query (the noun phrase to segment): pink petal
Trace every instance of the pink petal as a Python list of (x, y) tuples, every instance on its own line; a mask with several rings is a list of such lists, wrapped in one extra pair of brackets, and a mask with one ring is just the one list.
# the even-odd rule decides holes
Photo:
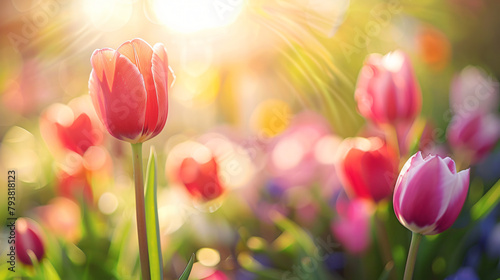
[[(99, 77), (96, 70), (92, 71), (89, 83), (90, 94), (98, 114), (109, 132), (115, 137), (122, 140), (135, 141), (141, 136), (144, 124), (146, 95), (143, 79), (137, 68), (124, 55), (118, 54), (113, 57), (114, 61), (107, 62), (115, 66), (113, 72), (104, 71), (102, 81)], [(115, 76), (111, 79), (106, 78), (109, 73)], [(106, 84), (108, 80), (114, 81), (111, 85)], [(109, 66), (104, 66), (104, 70), (110, 68)]]
[(466, 198), (469, 186), (469, 177), (470, 169), (461, 171), (457, 174), (453, 175), (453, 181), (450, 185), (442, 186), (448, 188), (446, 191), (446, 195), (450, 196), (448, 204), (446, 206), (446, 210), (439, 220), (436, 223), (436, 227), (433, 234), (439, 233), (447, 229), (453, 225), (459, 214), (462, 208)]
[(91, 57), (91, 64), (94, 72), (95, 72), (98, 79), (101, 83), (106, 78), (106, 84), (109, 90), (113, 83), (117, 54), (115, 50), (108, 48), (103, 49), (99, 49), (94, 51)]
[[(422, 228), (434, 224), (438, 217), (442, 204), (443, 195), (442, 190), (438, 188), (441, 178), (446, 170), (442, 170), (438, 157), (434, 157), (427, 161), (417, 170), (410, 168), (408, 173), (400, 180), (401, 187), (405, 188), (404, 192), (398, 195), (403, 195), (399, 199), (399, 206), (400, 216), (403, 217), (407, 224)], [(411, 230), (418, 231), (418, 228), (414, 228)]]
[(171, 70), (168, 64), (168, 58), (167, 53), (165, 48), (162, 43), (158, 43), (153, 47), (152, 68), (152, 73), (155, 85), (158, 101), (158, 117), (155, 129), (152, 136), (158, 135), (163, 128), (166, 122), (168, 114), (168, 91), (170, 86), (169, 82), (173, 82), (173, 77), (170, 81), (170, 76)]
[(134, 64), (135, 64), (143, 78), (147, 94), (147, 100), (145, 120), (143, 131), (143, 134), (148, 138), (154, 131), (158, 121), (158, 99), (152, 71), (153, 50), (149, 44), (141, 39), (133, 39), (135, 40), (128, 41), (122, 44), (116, 51), (125, 56)]

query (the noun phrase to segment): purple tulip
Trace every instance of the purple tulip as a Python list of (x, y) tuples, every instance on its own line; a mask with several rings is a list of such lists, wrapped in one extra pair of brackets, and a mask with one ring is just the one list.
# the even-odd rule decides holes
[(419, 151), (407, 161), (401, 171), (396, 184), (393, 198), (394, 210), (399, 221), (410, 230), (414, 232), (426, 235), (431, 235), (440, 233), (449, 228), (455, 221), (459, 214), (466, 199), (469, 183), (469, 169), (461, 171), (457, 173), (454, 161), (450, 157), (442, 158), (438, 156), (428, 156), (424, 159)]

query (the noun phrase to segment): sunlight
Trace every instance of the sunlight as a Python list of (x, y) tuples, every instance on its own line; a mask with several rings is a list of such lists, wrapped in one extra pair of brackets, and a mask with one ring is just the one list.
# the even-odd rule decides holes
[(244, 0), (219, 0), (213, 1), (191, 0), (153, 0), (151, 4), (152, 13), (158, 22), (177, 32), (184, 33), (191, 33), (204, 30), (226, 26), (234, 22), (238, 18), (243, 8)]

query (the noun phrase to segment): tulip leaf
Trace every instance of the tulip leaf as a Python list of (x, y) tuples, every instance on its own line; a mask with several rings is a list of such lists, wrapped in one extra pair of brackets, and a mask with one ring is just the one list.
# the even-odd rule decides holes
[(146, 223), (150, 268), (151, 280), (159, 280), (163, 279), (163, 264), (161, 250), (161, 245), (159, 227), (158, 217), (157, 194), (156, 160), (155, 152), (153, 147), (151, 147), (150, 155), (146, 173), (146, 180), (145, 184), (146, 188), (145, 203)]
[(43, 265), (43, 269), (46, 271), (44, 272), (45, 278), (43, 279), (60, 280), (60, 278), (56, 270), (50, 261), (46, 258), (45, 258), (42, 263)]
[(473, 220), (478, 220), (486, 215), (497, 205), (500, 200), (500, 180), (496, 182), (496, 183), (479, 201), (475, 203), (471, 210), (471, 216)]
[(179, 280), (187, 280), (189, 277), (194, 261), (194, 255), (193, 253), (184, 271), (180, 277)]

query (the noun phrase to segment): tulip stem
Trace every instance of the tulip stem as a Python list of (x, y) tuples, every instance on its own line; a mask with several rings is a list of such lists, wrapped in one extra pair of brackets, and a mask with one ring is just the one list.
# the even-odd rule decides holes
[[(381, 253), (384, 260), (384, 263), (385, 267), (389, 267), (393, 266), (393, 259), (391, 251), (391, 245), (390, 245), (388, 236), (386, 228), (384, 223), (380, 217), (380, 213), (377, 211), (374, 216), (376, 233), (379, 243)], [(394, 273), (390, 272), (388, 273), (392, 274)], [(390, 278), (393, 279), (392, 275)]]
[(422, 235), (418, 233), (412, 232), (412, 236), (406, 265), (405, 270), (404, 276), (403, 280), (410, 280), (412, 279), (417, 255), (418, 248), (421, 240), (422, 239)]
[(145, 280), (150, 280), (150, 269), (148, 247), (147, 238), (146, 223), (145, 206), (144, 185), (143, 174), (142, 151), (142, 143), (132, 144), (133, 161), (135, 186), (136, 210), (137, 228), (139, 245), (140, 261), (141, 265), (142, 279)]

